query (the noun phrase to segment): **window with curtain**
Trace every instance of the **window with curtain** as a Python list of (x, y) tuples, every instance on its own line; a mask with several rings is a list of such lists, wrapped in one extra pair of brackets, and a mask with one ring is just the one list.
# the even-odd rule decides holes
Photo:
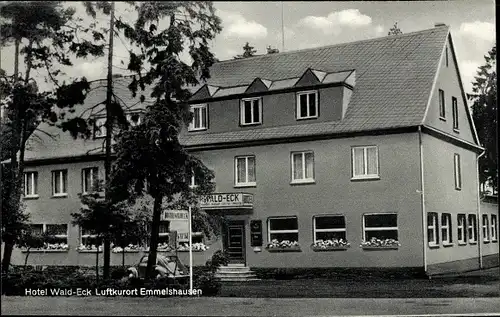
[(301, 183), (314, 182), (314, 153), (311, 151), (304, 151), (302, 152), (292, 152), (291, 157), (292, 165), (291, 163), (292, 171), (292, 183)]
[(374, 178), (378, 178), (379, 174), (378, 165), (379, 165), (378, 158), (378, 146), (361, 146), (359, 147), (352, 147), (352, 179)]

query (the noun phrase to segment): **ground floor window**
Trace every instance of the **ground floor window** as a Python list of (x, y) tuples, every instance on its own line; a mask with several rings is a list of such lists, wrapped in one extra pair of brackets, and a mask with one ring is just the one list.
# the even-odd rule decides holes
[(294, 216), (289, 217), (278, 217), (268, 218), (268, 241), (272, 242), (273, 240), (277, 240), (278, 242), (287, 241), (294, 242), (298, 242), (299, 238), (298, 223), (298, 219)]
[(398, 234), (397, 213), (381, 213), (379, 214), (367, 214), (363, 215), (363, 241), (362, 246), (365, 247), (373, 246), (380, 247), (399, 245), (398, 238)]
[(453, 243), (452, 234), (452, 227), (451, 214), (447, 213), (443, 213), (441, 216), (441, 227), (442, 239), (443, 245), (449, 245)]
[(85, 251), (87, 250), (92, 251), (96, 251), (97, 249), (102, 250), (102, 242), (100, 238), (98, 236), (93, 230), (82, 227), (80, 229), (80, 245), (78, 248), (79, 251)]
[(427, 217), (427, 232), (428, 242), (429, 246), (437, 246), (439, 243), (439, 239), (438, 218), (438, 214), (434, 212), (428, 212)]
[(57, 250), (68, 250), (68, 224), (33, 224), (29, 226), (29, 231), (32, 237), (38, 237), (38, 239), (31, 239), (34, 245), (30, 245), (28, 240), (25, 246), (36, 249)]
[(483, 242), (489, 242), (490, 240), (490, 232), (489, 219), (488, 215), (484, 214), (482, 216), (482, 226)]
[(346, 240), (346, 226), (345, 217), (342, 215), (324, 215), (320, 216), (314, 216), (313, 219), (314, 241), (315, 243), (319, 240)]
[(466, 215), (464, 214), (458, 214), (457, 217), (457, 239), (459, 244), (466, 244), (467, 240), (467, 234), (466, 227), (467, 229), (466, 219)]
[(477, 222), (476, 215), (474, 214), (469, 214), (468, 217), (468, 233), (469, 243), (476, 243), (477, 241)]

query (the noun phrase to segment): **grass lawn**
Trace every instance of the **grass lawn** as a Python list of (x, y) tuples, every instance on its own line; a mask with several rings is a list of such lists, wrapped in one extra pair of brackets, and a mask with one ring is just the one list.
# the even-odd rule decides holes
[(475, 273), (473, 272), (455, 276), (437, 277), (430, 280), (426, 279), (399, 279), (395, 280), (380, 278), (365, 278), (361, 276), (354, 278), (324, 279), (267, 280), (244, 282), (224, 282), (219, 297), (256, 297), (279, 298), (301, 297), (318, 298), (330, 297), (337, 298), (438, 298), (465, 297), (500, 297), (500, 275), (498, 267)]

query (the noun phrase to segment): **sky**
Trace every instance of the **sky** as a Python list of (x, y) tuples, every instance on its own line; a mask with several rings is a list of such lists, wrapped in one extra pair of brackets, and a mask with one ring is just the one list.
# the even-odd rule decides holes
[[(471, 92), (471, 83), (478, 67), (484, 64), (484, 55), (492, 48), (496, 41), (495, 24), (495, 9), (493, 0), (457, 0), (455, 1), (324, 1), (285, 1), (281, 2), (237, 1), (214, 2), (216, 13), (222, 20), (223, 31), (212, 42), (212, 49), (219, 60), (226, 60), (244, 52), (242, 48), (247, 41), (257, 50), (257, 54), (265, 54), (268, 46), (286, 51), (310, 48), (385, 36), (396, 21), (403, 34), (433, 28), (436, 22), (449, 25), (462, 78), (466, 92)], [(107, 58), (103, 58), (76, 61), (73, 67), (65, 70), (69, 76), (78, 77), (85, 76), (90, 80), (105, 78)], [(115, 73), (127, 74), (125, 68), (128, 61), (128, 50), (133, 49), (123, 36), (115, 39), (113, 64)], [(2, 48), (2, 68), (11, 74), (13, 66), (13, 47)], [(125, 4), (116, 2), (117, 16), (126, 19), (131, 19), (133, 15)], [(85, 16), (84, 9), (75, 2), (67, 3), (77, 8), (77, 15)], [(106, 20), (104, 16), (97, 17), (98, 21), (105, 24)]]

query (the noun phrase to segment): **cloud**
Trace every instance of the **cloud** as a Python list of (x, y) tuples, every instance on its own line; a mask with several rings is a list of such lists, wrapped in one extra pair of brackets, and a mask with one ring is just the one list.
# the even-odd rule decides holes
[(479, 39), (485, 41), (492, 42), (496, 39), (495, 27), (493, 23), (478, 21), (473, 22), (465, 22), (460, 25), (460, 29), (459, 31), (461, 35), (474, 38), (474, 40)]
[(238, 13), (228, 11), (218, 10), (218, 16), (221, 17), (223, 26), (223, 31), (222, 33), (225, 38), (235, 38), (258, 39), (265, 38), (268, 32), (266, 27), (254, 21), (249, 21), (242, 15)]
[(384, 33), (384, 29), (383, 26), (379, 25), (378, 24), (375, 28), (375, 34), (376, 36), (380, 36)]
[(105, 64), (104, 62), (100, 61), (96, 61), (92, 62), (84, 62), (80, 64), (76, 67), (76, 72), (75, 76), (84, 76), (89, 80), (95, 80), (99, 79), (104, 78), (107, 70), (107, 63)]
[(325, 17), (323, 16), (308, 16), (304, 18), (299, 21), (299, 25), (305, 26), (313, 29), (322, 30), (325, 34), (332, 33), (338, 34), (341, 31), (337, 28), (344, 26), (349, 27), (358, 27), (367, 26), (372, 23), (372, 17), (363, 14), (357, 9), (347, 9), (345, 10), (332, 12)]
[(461, 74), (462, 81), (466, 92), (471, 92), (472, 90), (472, 82), (477, 73), (478, 68), (481, 64), (478, 62), (470, 60), (466, 60), (466, 61), (460, 63), (459, 69)]

